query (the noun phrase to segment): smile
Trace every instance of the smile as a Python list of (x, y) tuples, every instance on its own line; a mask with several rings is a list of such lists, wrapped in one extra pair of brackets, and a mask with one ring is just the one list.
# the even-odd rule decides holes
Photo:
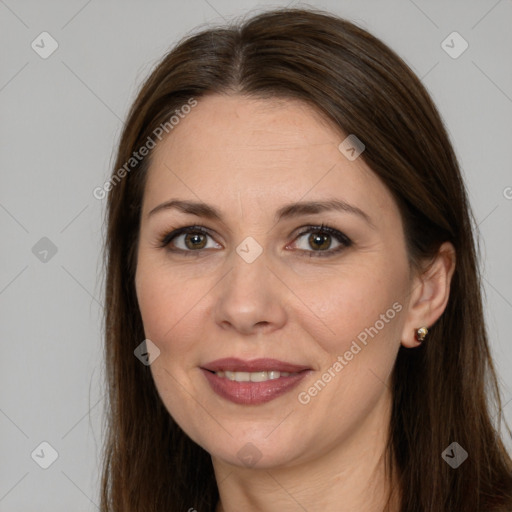
[(226, 378), (232, 381), (241, 382), (265, 382), (265, 381), (278, 379), (281, 377), (287, 377), (291, 375), (298, 375), (298, 373), (282, 372), (275, 370), (270, 371), (248, 372), (218, 371), (214, 373), (221, 378)]
[(233, 403), (241, 405), (258, 405), (268, 402), (284, 395), (296, 387), (303, 378), (311, 373), (311, 368), (274, 359), (258, 359), (246, 361), (236, 358), (224, 358), (205, 364), (200, 369), (213, 392), (220, 397)]

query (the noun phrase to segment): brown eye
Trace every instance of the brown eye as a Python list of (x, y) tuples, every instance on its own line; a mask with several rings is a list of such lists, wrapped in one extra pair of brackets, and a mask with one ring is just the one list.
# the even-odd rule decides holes
[(301, 232), (294, 243), (295, 247), (309, 256), (329, 256), (339, 252), (347, 248), (352, 245), (352, 241), (345, 235), (341, 232), (327, 226), (308, 227), (310, 228)]
[(194, 226), (189, 226), (187, 227), (179, 228), (165, 235), (161, 240), (160, 247), (166, 247), (169, 251), (186, 254), (187, 253), (198, 252), (204, 249), (217, 248), (221, 248), (223, 247), (213, 241), (209, 246), (208, 244), (208, 239), (213, 240), (212, 236), (202, 228)]
[(186, 247), (191, 250), (198, 249), (203, 249), (206, 244), (206, 235), (199, 233), (189, 234), (185, 235), (184, 242)]
[(331, 242), (331, 235), (327, 234), (322, 234), (314, 233), (309, 236), (308, 241), (311, 247), (317, 249), (322, 250), (326, 250), (330, 248)]

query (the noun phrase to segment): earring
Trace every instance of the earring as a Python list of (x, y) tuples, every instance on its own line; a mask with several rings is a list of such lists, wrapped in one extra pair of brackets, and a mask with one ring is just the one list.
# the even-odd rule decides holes
[(429, 331), (427, 327), (422, 327), (416, 330), (416, 338), (420, 343), (423, 342)]

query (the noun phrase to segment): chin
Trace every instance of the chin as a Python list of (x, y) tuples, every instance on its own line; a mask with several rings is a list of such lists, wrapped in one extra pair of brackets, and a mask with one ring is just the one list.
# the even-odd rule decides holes
[(272, 438), (273, 434), (269, 435), (270, 429), (265, 428), (264, 431), (248, 436), (234, 436), (220, 446), (218, 440), (205, 443), (202, 447), (216, 460), (241, 468), (266, 470), (278, 467), (292, 466), (298, 464), (301, 459), (305, 458), (304, 449), (305, 445), (303, 441), (299, 440), (297, 435), (287, 435), (287, 439), (279, 437)]

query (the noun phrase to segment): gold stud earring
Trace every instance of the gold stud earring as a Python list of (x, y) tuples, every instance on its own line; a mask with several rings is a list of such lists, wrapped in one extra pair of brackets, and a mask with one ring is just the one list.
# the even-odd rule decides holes
[(416, 330), (416, 338), (420, 343), (423, 342), (427, 335), (429, 331), (427, 327), (422, 327)]

